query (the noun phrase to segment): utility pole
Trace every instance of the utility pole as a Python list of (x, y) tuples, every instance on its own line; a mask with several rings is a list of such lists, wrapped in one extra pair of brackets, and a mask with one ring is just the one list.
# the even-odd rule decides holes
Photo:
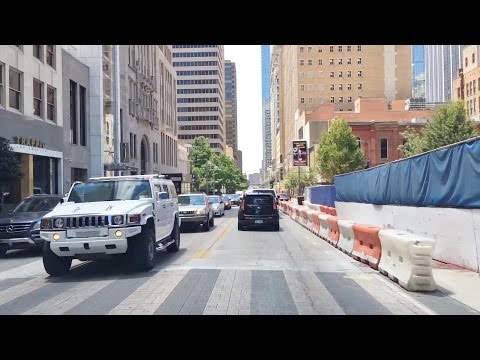
[(298, 192), (297, 196), (298, 196), (302, 195), (300, 193), (300, 185), (301, 187), (300, 182), (301, 175), (300, 172), (300, 166), (296, 166), (298, 167)]

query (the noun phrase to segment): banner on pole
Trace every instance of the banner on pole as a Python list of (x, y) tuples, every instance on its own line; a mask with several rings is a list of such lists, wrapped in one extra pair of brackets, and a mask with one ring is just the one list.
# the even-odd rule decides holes
[(308, 152), (307, 141), (305, 140), (293, 140), (293, 147), (292, 151), (293, 157), (293, 166), (309, 166), (308, 161), (309, 156)]

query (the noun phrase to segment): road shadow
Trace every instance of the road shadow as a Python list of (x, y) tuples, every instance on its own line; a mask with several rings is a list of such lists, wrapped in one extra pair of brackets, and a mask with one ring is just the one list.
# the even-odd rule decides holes
[(216, 229), (217, 227), (216, 223), (214, 226), (211, 226), (209, 231), (207, 232), (203, 230), (203, 226), (202, 225), (194, 226), (190, 225), (184, 226), (186, 225), (181, 225), (180, 230), (181, 233), (206, 233), (211, 232), (211, 231)]
[(85, 261), (71, 268), (69, 273), (59, 277), (53, 277), (49, 276), (46, 280), (53, 283), (63, 283), (70, 282), (110, 280), (141, 278), (148, 278), (153, 276), (166, 267), (173, 263), (187, 251), (187, 249), (180, 247), (179, 251), (175, 253), (169, 253), (165, 250), (157, 251), (156, 261), (153, 269), (149, 271), (139, 271), (133, 268), (129, 262), (127, 257), (123, 256), (107, 259), (102, 259), (91, 261)]
[(43, 248), (39, 247), (38, 248), (18, 249), (8, 250), (6, 254), (4, 255), (2, 259), (20, 259), (24, 258), (41, 257), (42, 255), (42, 249)]
[(243, 231), (238, 230), (240, 231), (238, 232), (270, 232), (275, 233), (284, 232), (283, 228), (281, 226), (280, 229), (277, 231), (273, 230), (269, 228), (261, 228), (247, 227), (246, 229), (245, 227)]

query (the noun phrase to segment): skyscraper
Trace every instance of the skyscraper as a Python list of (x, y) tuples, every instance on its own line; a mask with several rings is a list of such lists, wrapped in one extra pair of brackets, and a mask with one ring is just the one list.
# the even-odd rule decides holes
[(177, 72), (177, 101), (178, 137), (188, 143), (192, 143), (196, 137), (203, 136), (208, 139), (211, 147), (218, 153), (225, 153), (226, 147), (226, 136), (224, 90), (225, 86), (224, 79), (224, 45), (173, 45), (173, 65)]
[(236, 80), (236, 68), (235, 63), (225, 59), (225, 111), (226, 133), (226, 142), (227, 146), (231, 146), (233, 150), (233, 156), (237, 165), (240, 169), (242, 168), (241, 157), (241, 153), (238, 149), (238, 139), (237, 116), (237, 103)]
[(464, 45), (425, 45), (425, 93), (427, 102), (446, 102), (453, 99), (452, 87), (453, 81), (458, 75), (458, 71), (462, 66), (461, 56)]
[(271, 136), (270, 100), (270, 45), (261, 45), (262, 85), (262, 124), (263, 146), (263, 169), (262, 173), (265, 173), (266, 169), (270, 166), (272, 161)]
[(425, 50), (423, 45), (412, 45), (412, 97), (418, 99), (425, 99)]

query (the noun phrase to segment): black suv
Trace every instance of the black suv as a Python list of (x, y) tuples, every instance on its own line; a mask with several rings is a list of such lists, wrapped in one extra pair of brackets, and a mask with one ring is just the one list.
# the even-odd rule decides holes
[(244, 195), (238, 213), (238, 230), (244, 230), (247, 226), (258, 227), (270, 227), (277, 231), (279, 230), (279, 215), (276, 198), (269, 193), (250, 193)]
[(18, 205), (14, 208), (8, 216), (0, 217), (0, 256), (4, 256), (9, 249), (23, 249), (31, 247), (41, 247), (44, 241), (40, 237), (40, 221), (42, 217), (52, 210), (63, 199), (57, 195), (44, 195), (33, 195), (26, 198)]

